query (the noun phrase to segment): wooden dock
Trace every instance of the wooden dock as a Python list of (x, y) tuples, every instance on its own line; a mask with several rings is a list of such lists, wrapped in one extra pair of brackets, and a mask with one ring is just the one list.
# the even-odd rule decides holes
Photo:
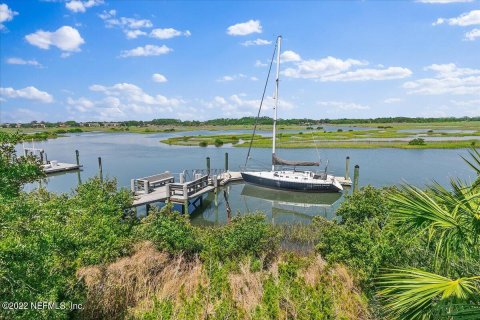
[(50, 161), (49, 163), (42, 165), (44, 173), (46, 174), (50, 174), (64, 172), (76, 170), (80, 170), (82, 167), (82, 165), (66, 163), (53, 161)]
[(181, 204), (187, 207), (191, 204), (196, 204), (197, 201), (202, 201), (202, 196), (214, 190), (216, 186), (211, 185), (209, 182), (209, 177), (206, 175), (198, 175), (194, 181), (175, 183), (173, 176), (168, 172), (139, 179), (132, 179), (131, 184), (132, 191), (134, 195), (133, 207), (159, 202), (169, 202)]

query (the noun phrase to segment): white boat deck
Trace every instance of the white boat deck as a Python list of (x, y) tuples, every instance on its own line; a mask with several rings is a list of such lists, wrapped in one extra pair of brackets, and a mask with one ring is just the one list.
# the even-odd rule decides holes
[(43, 165), (43, 171), (47, 174), (49, 174), (63, 172), (75, 170), (79, 170), (82, 166), (82, 165), (58, 162), (54, 162), (46, 165)]

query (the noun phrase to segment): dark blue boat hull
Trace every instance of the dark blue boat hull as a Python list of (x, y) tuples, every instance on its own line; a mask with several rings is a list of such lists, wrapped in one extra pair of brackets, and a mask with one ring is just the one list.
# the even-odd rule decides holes
[(269, 179), (256, 176), (246, 173), (242, 172), (241, 174), (245, 182), (269, 188), (295, 191), (304, 192), (340, 192), (341, 190), (332, 184), (321, 184), (303, 183), (278, 180)]

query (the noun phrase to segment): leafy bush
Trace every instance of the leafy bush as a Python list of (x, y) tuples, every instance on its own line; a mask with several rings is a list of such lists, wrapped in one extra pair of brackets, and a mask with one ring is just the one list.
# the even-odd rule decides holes
[(209, 144), (205, 141), (201, 141), (200, 143), (199, 141), (199, 146), (202, 147), (207, 147), (208, 145)]
[(214, 145), (217, 147), (219, 147), (223, 145), (224, 143), (221, 139), (217, 138), (214, 140)]
[(337, 132), (343, 132), (343, 129), (337, 129)]
[(424, 139), (420, 138), (415, 138), (408, 142), (409, 145), (424, 145), (426, 144)]
[(68, 129), (67, 132), (72, 133), (80, 133), (84, 131), (80, 128), (70, 128), (72, 129)]
[(187, 215), (181, 215), (179, 212), (173, 211), (170, 204), (160, 210), (156, 209), (150, 210), (148, 216), (142, 220), (136, 231), (138, 238), (152, 241), (160, 250), (164, 250), (172, 254), (183, 253), (189, 255), (201, 252), (202, 246), (199, 240), (199, 230), (192, 226)]
[(270, 261), (277, 251), (279, 246), (279, 239), (278, 234), (266, 221), (264, 215), (258, 214), (248, 214), (248, 215), (236, 217), (232, 219), (231, 223), (219, 228), (210, 229), (206, 234), (206, 246), (204, 253), (218, 258), (222, 260), (227, 259), (235, 259), (242, 256), (264, 257), (266, 261)]
[(62, 134), (64, 134), (68, 132), (64, 129), (57, 129), (56, 131), (55, 129), (55, 133)]

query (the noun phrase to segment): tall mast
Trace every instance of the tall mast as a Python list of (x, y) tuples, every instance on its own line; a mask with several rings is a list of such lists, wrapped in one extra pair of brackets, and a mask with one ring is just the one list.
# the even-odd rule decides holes
[[(277, 116), (277, 112), (279, 97), (279, 76), (280, 64), (281, 44), (282, 36), (278, 36), (277, 39), (277, 56), (276, 77), (276, 82), (275, 93), (274, 100), (275, 98), (274, 109), (274, 115), (273, 130), (272, 149), (272, 153), (274, 156), (276, 149), (276, 128)], [(272, 171), (276, 170), (275, 169), (275, 165), (273, 162), (273, 155), (272, 158)]]

